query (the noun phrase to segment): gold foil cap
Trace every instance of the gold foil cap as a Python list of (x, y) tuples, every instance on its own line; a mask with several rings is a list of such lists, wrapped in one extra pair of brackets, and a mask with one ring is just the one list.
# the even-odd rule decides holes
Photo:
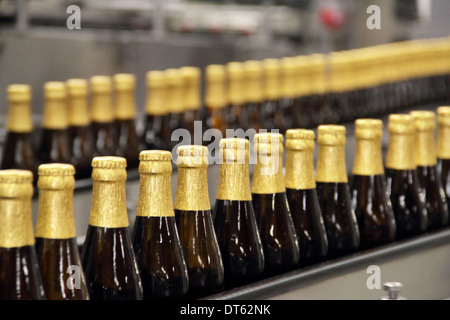
[(283, 135), (278, 133), (273, 133), (267, 132), (269, 133), (258, 133), (254, 135), (254, 143), (255, 141), (254, 150), (256, 154), (263, 155), (270, 155), (275, 152), (281, 154), (284, 152), (283, 145)]
[(220, 167), (219, 184), (216, 199), (243, 201), (251, 201), (252, 197), (251, 196), (250, 181), (248, 164), (249, 156), (249, 142), (247, 139), (237, 138), (220, 139), (220, 155), (223, 162)]
[(67, 128), (68, 124), (68, 111), (66, 103), (66, 86), (64, 82), (46, 82), (44, 85), (44, 92), (45, 102), (43, 118), (42, 124), (43, 128), (48, 129), (63, 129)]
[(94, 157), (92, 161), (92, 169), (93, 167), (92, 176), (92, 180), (97, 181), (125, 181), (127, 177), (126, 168), (127, 163), (125, 158), (121, 157), (111, 156), (104, 156), (102, 157)]
[(100, 75), (96, 76), (92, 76), (90, 79), (90, 83), (91, 91), (94, 93), (109, 93), (111, 92), (112, 82), (110, 77), (108, 76), (103, 76)]
[(155, 150), (145, 150), (140, 152), (139, 157), (140, 162), (139, 165), (139, 174), (149, 174), (168, 173), (172, 173), (172, 166), (171, 162), (172, 158), (172, 155), (170, 151)]
[(437, 108), (437, 121), (440, 126), (446, 126), (450, 127), (450, 106), (441, 106)]
[(145, 110), (147, 115), (163, 115), (169, 113), (166, 99), (167, 91), (167, 84), (164, 72), (162, 71), (155, 70), (147, 72), (146, 76), (147, 94)]
[(31, 200), (33, 193), (33, 188), (32, 184), (33, 176), (31, 171), (11, 169), (9, 170), (0, 170), (0, 248), (6, 248), (21, 247), (35, 244), (34, 239), (32, 219), (32, 211)]
[(38, 182), (38, 189), (49, 189), (53, 190), (68, 189), (73, 189), (75, 185), (74, 175), (75, 173), (75, 168), (72, 164), (54, 163), (47, 164), (43, 164), (38, 167), (38, 173), (39, 177)]
[(8, 111), (7, 130), (11, 132), (31, 132), (33, 128), (33, 123), (32, 123), (30, 106), (31, 96), (31, 87), (28, 85), (18, 84), (8, 85), (7, 91), (9, 106)]
[(231, 103), (241, 104), (246, 100), (244, 95), (245, 91), (243, 85), (244, 87), (244, 70), (242, 62), (229, 62), (226, 66), (227, 76), (228, 80), (228, 101)]
[(8, 100), (10, 103), (19, 102), (30, 102), (31, 100), (31, 88), (29, 85), (23, 84), (12, 84), (7, 87)]
[(86, 79), (82, 79), (74, 78), (73, 79), (69, 79), (66, 81), (67, 95), (70, 97), (86, 97), (88, 93), (88, 83)]
[(314, 131), (305, 129), (288, 129), (286, 132), (286, 167), (285, 178), (286, 188), (292, 189), (303, 190), (312, 189), (316, 187), (314, 173), (313, 152), (315, 145), (314, 141), (315, 137)]
[(179, 146), (177, 150), (177, 167), (201, 167), (208, 166), (208, 150), (206, 146), (187, 145), (185, 146)]
[(169, 68), (164, 71), (165, 77), (166, 77), (167, 91), (166, 99), (168, 108), (172, 113), (180, 113), (184, 111), (185, 105), (183, 99), (183, 80), (179, 69)]
[(208, 108), (222, 108), (227, 105), (226, 82), (225, 84), (226, 76), (226, 68), (222, 65), (208, 65), (205, 72), (206, 88), (205, 102)]
[(183, 79), (184, 100), (186, 109), (191, 110), (196, 110), (200, 108), (201, 104), (200, 92), (201, 72), (200, 68), (191, 66), (187, 66), (180, 68), (181, 75)]
[(382, 120), (376, 119), (357, 119), (355, 122), (355, 137), (357, 138), (354, 162), (352, 172), (355, 175), (360, 175), (367, 176), (384, 174), (384, 169), (382, 155), (382, 148), (381, 144), (383, 124)]
[(264, 88), (265, 98), (268, 100), (276, 100), (280, 98), (280, 62), (276, 59), (263, 59), (264, 81)]
[(136, 86), (136, 78), (134, 74), (122, 73), (118, 73), (120, 74), (115, 74), (113, 77), (114, 86), (116, 91), (134, 91)]
[(345, 158), (346, 129), (345, 126), (337, 125), (320, 125), (318, 128), (318, 155), (316, 171), (316, 182), (333, 183), (347, 183), (348, 181)]
[(318, 144), (325, 145), (345, 145), (346, 141), (346, 130), (345, 126), (339, 125), (319, 125), (317, 129), (318, 133)]
[(388, 117), (388, 131), (393, 134), (410, 134), (415, 132), (415, 129), (412, 117), (410, 115), (406, 114), (390, 114)]
[(41, 164), (38, 168), (38, 175), (41, 176), (73, 176), (75, 173), (75, 168), (74, 166), (70, 164), (58, 163), (50, 163), (48, 164)]
[(314, 131), (306, 129), (288, 129), (286, 132), (286, 150), (314, 150), (315, 146), (315, 135)]
[(417, 131), (434, 131), (436, 128), (436, 117), (434, 112), (432, 111), (418, 110), (414, 111), (411, 111), (410, 114), (413, 120), (414, 124), (415, 127)]
[(355, 122), (355, 137), (361, 139), (381, 139), (383, 133), (382, 128), (383, 130), (383, 124), (382, 120), (376, 119), (357, 119)]
[(101, 157), (94, 157), (92, 161), (92, 168), (111, 169), (125, 169), (127, 165), (126, 159), (122, 157), (110, 156), (105, 156)]
[(436, 151), (437, 158), (442, 159), (450, 159), (450, 106), (442, 106), (437, 108), (437, 115), (438, 129)]

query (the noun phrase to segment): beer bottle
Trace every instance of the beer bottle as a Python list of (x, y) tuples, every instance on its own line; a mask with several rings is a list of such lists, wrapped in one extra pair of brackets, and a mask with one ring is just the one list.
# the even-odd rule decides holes
[(0, 170), (0, 288), (0, 300), (43, 300), (45, 297), (35, 250), (35, 240), (33, 232), (32, 212), (33, 178), (31, 171), (14, 169)]
[(46, 298), (50, 300), (89, 300), (89, 295), (82, 268), (76, 238), (75, 222), (73, 212), (73, 192), (75, 184), (74, 175), (75, 170), (72, 164), (43, 164), (39, 166), (38, 172), (39, 176), (38, 181), (39, 194), (37, 219), (35, 237), (35, 246)]
[(81, 253), (81, 259), (91, 300), (142, 300), (142, 286), (129, 231), (129, 223), (127, 213), (125, 183), (127, 175), (126, 170), (126, 158), (110, 156), (109, 157), (95, 157), (92, 161), (93, 170), (92, 175), (93, 185), (90, 218), (85, 240)]
[(171, 148), (171, 131), (169, 126), (170, 118), (167, 102), (167, 86), (164, 72), (155, 70), (147, 72), (146, 77), (147, 92), (145, 112), (146, 114), (143, 139), (145, 149), (170, 150)]
[(117, 132), (116, 155), (122, 157), (126, 158), (128, 168), (134, 168), (138, 166), (139, 150), (139, 139), (137, 134), (135, 121), (136, 115), (135, 89), (136, 81), (134, 74), (116, 74), (113, 78), (115, 89), (115, 108), (114, 115), (115, 131)]
[(298, 240), (287, 199), (282, 167), (283, 143), (283, 135), (275, 133), (259, 133), (254, 136), (256, 160), (252, 186), (252, 201), (257, 222), (264, 251), (265, 263), (265, 275), (270, 276), (282, 273), (292, 269), (298, 266), (300, 254)]
[(186, 125), (184, 121), (184, 108), (185, 106), (183, 98), (183, 80), (179, 69), (170, 68), (164, 71), (167, 85), (167, 105), (170, 111), (169, 125), (171, 137), (170, 141), (171, 148), (175, 147), (179, 142), (172, 139), (173, 131), (177, 129), (186, 129)]
[(253, 129), (257, 132), (262, 129), (264, 129), (264, 122), (262, 109), (263, 93), (263, 75), (262, 62), (253, 60), (248, 60), (243, 63), (244, 71), (244, 85), (245, 91), (244, 95), (245, 99), (245, 111), (247, 115), (248, 119), (249, 128)]
[(116, 152), (117, 133), (115, 129), (111, 100), (111, 78), (108, 76), (94, 76), (90, 78), (91, 98), (91, 124), (94, 147), (94, 157), (99, 156), (114, 156)]
[(300, 248), (300, 261), (301, 265), (309, 265), (313, 263), (321, 261), (326, 257), (328, 250), (328, 242), (324, 223), (318, 199), (314, 174), (313, 151), (315, 146), (314, 142), (315, 136), (314, 131), (303, 129), (289, 129), (286, 133), (286, 166), (285, 173), (286, 193), (289, 206), (296, 231)]
[(235, 129), (241, 129), (244, 131), (249, 128), (248, 117), (244, 105), (245, 98), (244, 96), (245, 92), (244, 83), (244, 69), (242, 63), (233, 61), (226, 64), (226, 76), (228, 80), (227, 93), (227, 99), (229, 103), (228, 108), (228, 123), (230, 128)]
[(201, 75), (201, 70), (197, 67), (187, 66), (180, 68), (181, 76), (183, 80), (183, 98), (185, 106), (184, 118), (184, 122), (188, 130), (192, 137), (194, 137), (194, 122), (201, 120), (201, 97), (200, 93)]
[(44, 91), (45, 103), (43, 116), (39, 158), (42, 163), (69, 163), (71, 156), (70, 150), (68, 146), (69, 139), (68, 134), (68, 120), (66, 100), (66, 88), (64, 82), (47, 82), (44, 86)]
[(224, 65), (208, 65), (205, 70), (206, 86), (205, 102), (208, 112), (207, 127), (217, 129), (221, 131), (223, 137), (226, 137), (226, 130), (229, 126), (227, 120), (227, 110), (226, 79), (226, 71)]
[(180, 146), (177, 150), (177, 163), (178, 169), (176, 193), (174, 206), (176, 219), (180, 240), (188, 270), (189, 281), (188, 298), (197, 298), (221, 291), (224, 287), (224, 268), (221, 254), (214, 229), (208, 192), (207, 169), (208, 164), (207, 147), (201, 146)]
[(261, 63), (263, 64), (264, 82), (264, 99), (262, 108), (264, 123), (264, 128), (269, 130), (272, 129), (277, 129), (281, 132), (284, 133), (286, 129), (284, 125), (284, 118), (280, 108), (281, 93), (280, 80), (281, 80), (280, 73), (281, 69), (279, 61), (276, 59), (266, 59)]
[(90, 126), (90, 119), (87, 106), (87, 81), (84, 79), (68, 79), (66, 83), (68, 98), (68, 122), (69, 148), (71, 155), (70, 163), (74, 165), (75, 169), (75, 178), (90, 178), (91, 172), (91, 162), (94, 150), (92, 134)]
[(351, 198), (346, 167), (345, 156), (346, 132), (345, 126), (337, 125), (321, 125), (317, 128), (318, 136), (318, 154), (316, 172), (316, 187), (325, 225), (329, 247), (328, 256), (332, 258), (351, 253), (358, 249), (360, 242), (360, 234), (356, 217), (351, 205)]
[(352, 206), (355, 212), (359, 227), (360, 233), (361, 247), (366, 248), (389, 242), (394, 240), (396, 228), (394, 215), (390, 201), (387, 194), (382, 155), (382, 146), (381, 146), (383, 122), (377, 119), (356, 119), (355, 124), (356, 148), (352, 172), (352, 177), (350, 186), (352, 197)]
[(8, 85), (7, 91), (9, 106), (7, 125), (7, 132), (3, 149), (2, 156), (1, 169), (15, 169), (28, 170), (37, 175), (38, 160), (36, 155), (32, 136), (33, 126), (30, 107), (31, 93), (31, 88), (27, 85), (18, 84)]
[(396, 222), (396, 238), (401, 239), (424, 232), (427, 227), (427, 212), (424, 207), (423, 202), (423, 195), (419, 190), (419, 185), (415, 155), (415, 130), (413, 121), (410, 115), (404, 114), (391, 114), (388, 118), (388, 129), (390, 136), (385, 162), (387, 189), (392, 205)]
[(292, 57), (285, 57), (280, 60), (281, 83), (280, 92), (281, 97), (280, 104), (280, 108), (284, 117), (284, 124), (285, 128), (293, 128), (299, 125), (301, 122), (297, 101), (297, 84), (296, 79), (298, 75), (299, 68), (298, 62), (296, 58)]
[(187, 269), (182, 250), (176, 225), (172, 200), (171, 181), (172, 164), (170, 151), (163, 151), (154, 150), (150, 151), (142, 151), (139, 156), (140, 188), (135, 222), (132, 236), (134, 249), (142, 283), (144, 299), (181, 298), (186, 295), (189, 283)]
[(449, 215), (444, 192), (440, 178), (437, 169), (437, 159), (435, 145), (435, 141), (436, 117), (434, 111), (425, 111), (418, 110), (409, 112), (414, 122), (416, 134), (415, 135), (415, 156), (417, 168), (419, 187), (425, 196), (424, 202), (427, 213), (427, 229), (430, 230), (440, 228), (448, 224)]
[(438, 161), (438, 171), (443, 188), (446, 196), (446, 200), (449, 212), (450, 212), (450, 106), (441, 106), (437, 108), (438, 133), (437, 138), (436, 153)]
[(223, 261), (225, 273), (225, 288), (231, 288), (246, 284), (260, 279), (264, 269), (264, 255), (261, 241), (253, 209), (250, 185), (249, 166), (249, 140), (241, 138), (230, 138), (220, 140), (220, 163), (219, 183), (214, 212), (214, 225)]

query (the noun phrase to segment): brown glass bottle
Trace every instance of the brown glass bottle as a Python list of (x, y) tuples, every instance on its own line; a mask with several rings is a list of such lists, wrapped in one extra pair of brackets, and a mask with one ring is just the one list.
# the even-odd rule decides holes
[(388, 129), (390, 136), (385, 162), (387, 189), (390, 198), (396, 221), (396, 238), (400, 239), (419, 234), (425, 231), (427, 227), (427, 213), (423, 204), (424, 196), (420, 191), (416, 164), (415, 159), (415, 138), (414, 136), (415, 130), (412, 118), (406, 114), (390, 114), (388, 120)]
[(355, 122), (355, 136), (357, 140), (354, 161), (352, 171), (352, 177), (350, 185), (352, 197), (352, 204), (358, 223), (360, 232), (361, 248), (368, 248), (393, 241), (395, 239), (396, 229), (395, 219), (391, 204), (386, 189), (386, 183), (382, 155), (382, 149), (381, 142), (383, 130), (383, 121), (376, 119), (357, 119)]
[(90, 78), (91, 100), (91, 124), (94, 148), (94, 157), (101, 156), (115, 156), (116, 150), (117, 133), (115, 128), (111, 100), (111, 78), (107, 76), (94, 76)]
[(10, 170), (0, 170), (0, 300), (44, 300), (45, 296), (35, 250), (35, 240), (33, 232), (32, 212), (33, 178), (31, 171), (24, 170), (8, 169)]
[(93, 170), (92, 175), (93, 185), (90, 218), (85, 240), (81, 253), (81, 259), (91, 300), (141, 300), (143, 295), (140, 277), (131, 241), (126, 203), (125, 181), (127, 176), (126, 169), (126, 159), (119, 157), (95, 157), (92, 161)]
[[(234, 61), (226, 64), (226, 76), (228, 80), (227, 93), (227, 99), (229, 103), (227, 109), (228, 116), (227, 120), (230, 128), (235, 129), (242, 129), (242, 131), (245, 131), (249, 128), (248, 117), (244, 104), (245, 99), (244, 95), (245, 91), (244, 84), (244, 72), (243, 63)], [(242, 138), (244, 137), (244, 133), (242, 132), (242, 135), (236, 135)]]
[(264, 100), (262, 104), (262, 110), (264, 122), (264, 128), (268, 130), (274, 129), (278, 129), (280, 133), (284, 133), (286, 129), (284, 123), (284, 117), (280, 109), (281, 89), (281, 69), (280, 62), (276, 59), (265, 59), (262, 63), (263, 67), (264, 91)]
[(221, 254), (214, 229), (208, 192), (207, 169), (208, 164), (207, 147), (199, 146), (180, 146), (177, 150), (177, 162), (178, 170), (176, 196), (174, 205), (176, 221), (184, 256), (188, 270), (189, 282), (188, 297), (193, 299), (198, 298), (221, 291), (224, 287), (224, 268)]
[(182, 298), (186, 295), (189, 285), (188, 273), (183, 254), (176, 224), (172, 200), (171, 182), (172, 162), (171, 152), (155, 150), (151, 151), (142, 151), (139, 156), (140, 189), (135, 223), (132, 237), (136, 259), (142, 282), (144, 299), (169, 299)]
[[(185, 107), (184, 114), (184, 121), (186, 128), (191, 135), (192, 142), (195, 133), (194, 130), (195, 121), (200, 121), (201, 110), (201, 95), (200, 91), (201, 87), (201, 72), (200, 68), (196, 67), (188, 66), (180, 68), (181, 76), (183, 80), (183, 98)], [(201, 144), (200, 142), (195, 144)]]
[(285, 175), (286, 193), (288, 202), (298, 239), (300, 250), (300, 264), (304, 266), (324, 260), (328, 252), (328, 242), (324, 223), (318, 199), (314, 175), (313, 152), (315, 146), (314, 141), (315, 136), (314, 131), (303, 129), (289, 129), (286, 133), (286, 160)]
[(76, 238), (75, 222), (73, 212), (73, 192), (75, 184), (74, 176), (75, 168), (69, 164), (41, 164), (38, 170), (39, 177), (38, 182), (39, 194), (37, 224), (36, 222), (35, 242), (36, 252), (41, 274), (46, 300), (89, 300), (89, 295), (82, 268)]
[(438, 172), (446, 197), (447, 206), (450, 213), (450, 106), (441, 106), (437, 108), (437, 114), (438, 130), (437, 139), (436, 152), (438, 163)]
[(66, 88), (64, 82), (47, 82), (44, 86), (44, 95), (45, 101), (40, 146), (39, 159), (41, 163), (69, 163), (70, 161), (71, 155), (69, 147), (68, 124), (66, 97)]
[(223, 261), (225, 274), (225, 288), (231, 288), (243, 285), (261, 279), (264, 268), (264, 253), (253, 208), (249, 172), (249, 140), (241, 138), (230, 138), (220, 140), (220, 163), (219, 183), (214, 212), (214, 225)]
[(257, 132), (262, 129), (264, 129), (264, 121), (262, 109), (263, 93), (263, 73), (262, 64), (260, 61), (250, 60), (243, 63), (244, 73), (244, 90), (245, 103), (244, 108), (248, 118), (248, 126), (253, 129)]
[(2, 156), (1, 169), (15, 169), (28, 170), (37, 176), (38, 161), (34, 146), (32, 137), (33, 125), (31, 117), (30, 103), (31, 99), (31, 88), (27, 85), (16, 84), (9, 85), (7, 91), (9, 106), (7, 125), (7, 132), (3, 149)]
[(171, 132), (169, 123), (170, 121), (170, 111), (167, 104), (167, 87), (165, 75), (163, 71), (149, 71), (146, 75), (147, 95), (145, 111), (146, 115), (145, 120), (143, 139), (144, 149), (171, 150)]
[(434, 111), (420, 111), (419, 110), (409, 112), (412, 118), (416, 129), (415, 138), (415, 156), (417, 168), (419, 187), (424, 194), (424, 204), (427, 212), (428, 230), (442, 228), (448, 224), (449, 216), (445, 195), (438, 172), (437, 165), (437, 161), (435, 141), (436, 117)]
[(316, 179), (317, 191), (320, 204), (326, 229), (329, 247), (328, 256), (332, 258), (354, 252), (359, 248), (360, 242), (360, 234), (355, 213), (351, 205), (351, 198), (346, 167), (345, 157), (346, 129), (344, 126), (336, 125), (320, 125), (318, 128), (318, 154), (316, 172)]
[(166, 98), (167, 106), (170, 111), (169, 120), (169, 126), (171, 134), (170, 144), (172, 150), (179, 142), (177, 133), (174, 136), (174, 131), (178, 129), (186, 129), (186, 125), (184, 120), (185, 102), (183, 98), (183, 80), (179, 69), (170, 68), (164, 71), (166, 80), (167, 88), (167, 93)]
[(75, 166), (75, 178), (90, 178), (92, 169), (91, 166), (91, 162), (93, 154), (93, 140), (90, 125), (90, 119), (87, 106), (87, 81), (84, 79), (68, 79), (66, 83), (68, 99), (68, 124), (69, 148), (71, 155), (70, 163)]
[(259, 133), (254, 136), (256, 160), (252, 186), (252, 201), (257, 222), (264, 251), (265, 261), (265, 276), (271, 276), (286, 272), (293, 269), (298, 266), (300, 253), (298, 240), (287, 199), (282, 167), (283, 141), (283, 135), (274, 133)]
[[(205, 98), (205, 104), (208, 110), (207, 128), (216, 129), (220, 130), (222, 137), (226, 137), (226, 131), (229, 127), (227, 120), (228, 114), (227, 106), (226, 83), (226, 71), (224, 65), (207, 65), (205, 72), (206, 89)], [(219, 141), (216, 142), (218, 145)]]
[(136, 128), (136, 108), (135, 95), (136, 79), (133, 74), (116, 74), (113, 78), (115, 93), (115, 103), (114, 118), (115, 130), (117, 133), (116, 150), (115, 155), (117, 156), (124, 157), (127, 161), (127, 168), (137, 168), (139, 161), (139, 140)]

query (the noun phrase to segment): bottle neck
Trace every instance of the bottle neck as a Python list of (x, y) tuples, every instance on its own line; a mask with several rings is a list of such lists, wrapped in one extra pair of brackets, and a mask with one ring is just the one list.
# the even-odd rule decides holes
[(301, 190), (314, 189), (316, 186), (314, 175), (313, 150), (299, 150), (287, 149), (286, 154), (285, 178), (286, 188), (291, 189)]
[(166, 98), (166, 89), (162, 87), (155, 87), (150, 89), (150, 91), (147, 95), (146, 107), (145, 110), (147, 115), (163, 115), (169, 113), (166, 111), (168, 108)]
[(216, 198), (222, 200), (250, 201), (252, 200), (250, 185), (249, 170), (248, 162), (242, 163), (229, 163), (225, 162), (220, 165), (219, 180), (217, 196)]
[(125, 180), (113, 181), (94, 180), (95, 172), (93, 172), (93, 185), (91, 209), (89, 223), (92, 226), (110, 228), (119, 228), (128, 227), (129, 224), (126, 203), (126, 199)]
[(281, 154), (258, 154), (258, 151), (256, 154), (256, 163), (254, 168), (254, 172), (252, 188), (252, 193), (257, 194), (269, 194), (280, 193), (285, 192), (285, 184), (284, 180), (282, 167), (283, 167)]
[(7, 128), (9, 132), (26, 133), (31, 132), (33, 127), (30, 108), (29, 102), (11, 102), (9, 108), (8, 115)]
[(78, 97), (73, 97), (69, 99), (69, 116), (68, 118), (69, 122), (69, 126), (89, 126), (89, 117), (86, 98), (82, 96)]
[[(170, 171), (163, 173), (140, 173), (140, 179), (139, 196), (136, 215), (140, 217), (167, 217), (174, 216), (174, 212), (171, 185), (171, 176)], [(167, 164), (171, 169), (171, 164), (169, 161)]]
[(186, 109), (189, 110), (199, 110), (201, 105), (200, 98), (200, 91), (199, 87), (197, 83), (191, 83), (193, 84), (188, 84), (185, 89), (185, 101)]
[(44, 129), (66, 129), (68, 125), (68, 118), (66, 106), (64, 100), (51, 99), (51, 100), (46, 101), (44, 110), (43, 121), (42, 125)]
[(92, 95), (91, 108), (91, 118), (93, 122), (98, 122), (102, 123), (113, 122), (113, 117), (111, 107), (111, 98), (109, 93), (96, 93)]
[(265, 99), (268, 100), (276, 100), (280, 99), (281, 94), (280, 93), (280, 87), (279, 78), (275, 75), (271, 75), (266, 77), (264, 84), (264, 89)]
[(240, 104), (244, 103), (243, 90), (243, 84), (244, 84), (242, 79), (231, 79), (229, 83), (228, 92), (228, 94), (229, 102), (235, 104)]
[(121, 120), (130, 120), (135, 118), (136, 114), (136, 103), (134, 93), (133, 91), (118, 91), (115, 98), (116, 99), (115, 118)]
[[(76, 237), (75, 224), (73, 210), (73, 191), (74, 181), (73, 176), (69, 176), (65, 177), (59, 177), (57, 183), (61, 185), (61, 189), (51, 189), (39, 188), (38, 211), (35, 236), (37, 237), (51, 239), (68, 239)], [(41, 176), (38, 181), (38, 187), (43, 181), (43, 179), (50, 179)]]
[(213, 109), (220, 109), (226, 107), (227, 103), (225, 87), (224, 83), (220, 81), (210, 81), (207, 85), (207, 91), (205, 99), (206, 105), (207, 103), (208, 108)]
[(262, 102), (263, 98), (262, 85), (259, 78), (250, 78), (246, 80), (245, 89), (245, 99), (247, 103), (258, 103)]
[(169, 109), (171, 113), (181, 113), (184, 111), (183, 90), (182, 86), (172, 86), (169, 91), (167, 95), (167, 104)]
[(355, 175), (369, 176), (376, 175), (380, 175), (384, 174), (384, 169), (382, 156), (382, 152), (381, 139), (367, 139), (357, 138), (356, 145), (354, 161), (352, 172)]
[(417, 166), (433, 166), (437, 164), (437, 159), (436, 155), (434, 131), (430, 130), (428, 131), (416, 131), (415, 138), (416, 163)]
[(436, 150), (437, 158), (442, 159), (450, 159), (450, 126), (439, 125), (438, 128), (437, 139), (437, 143)]
[(348, 178), (346, 169), (345, 154), (345, 145), (327, 145), (319, 144), (318, 151), (318, 156), (316, 170), (316, 182), (344, 183), (348, 183)]
[(207, 171), (207, 166), (188, 167), (178, 166), (177, 187), (174, 207), (176, 210), (191, 211), (203, 211), (211, 209), (208, 190)]
[(386, 156), (386, 160), (385, 167), (387, 168), (401, 170), (412, 170), (416, 169), (415, 148), (415, 142), (414, 133), (407, 133), (403, 134), (391, 133), (387, 152)]
[(33, 194), (33, 188), (31, 184), (8, 184), (0, 185), (0, 248), (13, 248), (34, 245), (35, 241), (33, 229), (32, 214), (32, 203), (31, 198)]

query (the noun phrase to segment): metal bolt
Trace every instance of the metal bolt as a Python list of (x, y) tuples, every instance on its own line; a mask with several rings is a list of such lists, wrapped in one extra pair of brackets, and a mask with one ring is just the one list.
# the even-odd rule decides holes
[(384, 284), (383, 289), (388, 292), (388, 296), (382, 297), (381, 300), (407, 300), (403, 297), (398, 296), (399, 292), (403, 289), (403, 284), (399, 282), (388, 282)]

